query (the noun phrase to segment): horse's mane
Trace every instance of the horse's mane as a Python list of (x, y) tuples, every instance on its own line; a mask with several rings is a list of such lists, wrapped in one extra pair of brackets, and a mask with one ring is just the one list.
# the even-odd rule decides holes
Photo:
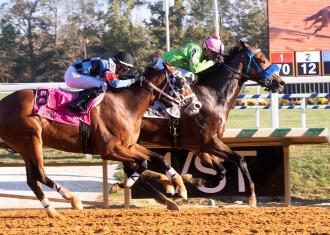
[[(226, 69), (223, 64), (222, 64), (217, 63), (205, 70), (197, 74), (197, 75), (199, 79), (197, 85), (209, 86), (214, 88), (219, 91), (223, 84), (222, 84), (221, 80), (225, 80), (223, 78), (225, 73), (224, 73)], [(242, 49), (242, 47), (240, 46), (236, 46), (232, 48), (231, 48), (228, 54), (223, 56), (224, 58), (224, 64), (228, 65), (237, 55)]]
[(148, 65), (148, 66), (144, 68), (144, 70), (142, 74), (143, 76), (147, 76), (159, 71), (159, 70), (155, 68), (151, 65)]
[[(218, 104), (224, 102), (230, 88), (230, 87), (235, 85), (237, 80), (229, 78), (227, 73), (231, 72), (221, 63), (217, 63), (209, 68), (197, 74), (198, 78), (198, 83), (193, 86), (195, 93), (199, 96), (206, 96), (210, 95), (214, 98), (216, 103)], [(230, 65), (235, 58), (237, 58), (238, 53), (242, 50), (242, 46), (236, 46), (231, 48), (228, 54), (224, 56), (224, 64)], [(199, 89), (204, 86), (204, 93)], [(207, 97), (202, 98), (205, 100), (210, 99)], [(207, 90), (208, 94), (205, 93), (205, 90)]]

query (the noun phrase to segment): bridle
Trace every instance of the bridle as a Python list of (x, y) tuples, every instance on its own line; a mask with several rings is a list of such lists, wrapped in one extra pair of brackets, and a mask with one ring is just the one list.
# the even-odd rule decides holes
[(180, 104), (181, 102), (181, 101), (177, 99), (172, 97), (165, 92), (164, 91), (168, 84), (171, 88), (171, 90), (175, 91), (174, 90), (173, 86), (170, 85), (169, 76), (167, 70), (165, 69), (166, 82), (162, 89), (159, 88), (150, 81), (143, 76), (138, 76), (136, 80), (139, 81), (140, 81), (140, 85), (141, 87), (144, 83), (145, 84), (150, 88), (153, 90), (157, 91), (159, 94), (158, 100), (161, 96), (163, 96), (169, 100), (177, 104)]
[(247, 74), (253, 65), (257, 71), (258, 75), (261, 77), (261, 81), (258, 83), (265, 86), (267, 83), (268, 78), (272, 76), (275, 73), (279, 73), (280, 69), (278, 65), (274, 64), (272, 64), (265, 69), (261, 68), (261, 67), (256, 61), (254, 57), (257, 53), (261, 51), (260, 49), (256, 49), (252, 51), (249, 49), (244, 45), (243, 44), (243, 49), (248, 59), (247, 65), (244, 73), (237, 71), (223, 62), (222, 63), (223, 66), (228, 70), (245, 78), (246, 80), (251, 79), (251, 76)]

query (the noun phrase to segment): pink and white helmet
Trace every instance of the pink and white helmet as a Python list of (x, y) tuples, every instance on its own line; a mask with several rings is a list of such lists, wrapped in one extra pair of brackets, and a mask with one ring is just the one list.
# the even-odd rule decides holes
[(206, 48), (212, 51), (222, 55), (223, 53), (224, 55), (224, 46), (222, 42), (221, 37), (219, 35), (215, 35), (212, 37), (210, 37), (204, 41), (203, 46), (203, 48)]

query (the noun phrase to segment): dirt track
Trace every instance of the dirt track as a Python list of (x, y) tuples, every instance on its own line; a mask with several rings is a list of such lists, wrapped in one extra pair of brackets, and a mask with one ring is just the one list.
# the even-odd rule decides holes
[(61, 218), (55, 219), (48, 218), (44, 212), (38, 209), (22, 210), (0, 210), (0, 234), (116, 234), (224, 234), (330, 234), (330, 208), (312, 207), (265, 207), (256, 209), (248, 208), (185, 208), (178, 212), (172, 212), (165, 209), (154, 208), (150, 209), (86, 209), (82, 211), (77, 211), (66, 209), (58, 210), (61, 214)]

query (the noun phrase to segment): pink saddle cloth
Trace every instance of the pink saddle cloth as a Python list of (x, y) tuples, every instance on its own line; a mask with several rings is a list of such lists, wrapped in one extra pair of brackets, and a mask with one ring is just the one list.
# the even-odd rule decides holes
[(47, 119), (53, 120), (62, 123), (79, 126), (80, 121), (90, 125), (91, 121), (91, 117), (90, 113), (91, 109), (100, 103), (103, 98), (104, 94), (100, 95), (93, 100), (88, 107), (86, 114), (77, 114), (72, 112), (67, 108), (67, 104), (73, 100), (78, 97), (78, 92), (66, 91), (68, 90), (53, 88), (38, 88), (36, 92), (34, 106), (33, 110), (35, 114)]

